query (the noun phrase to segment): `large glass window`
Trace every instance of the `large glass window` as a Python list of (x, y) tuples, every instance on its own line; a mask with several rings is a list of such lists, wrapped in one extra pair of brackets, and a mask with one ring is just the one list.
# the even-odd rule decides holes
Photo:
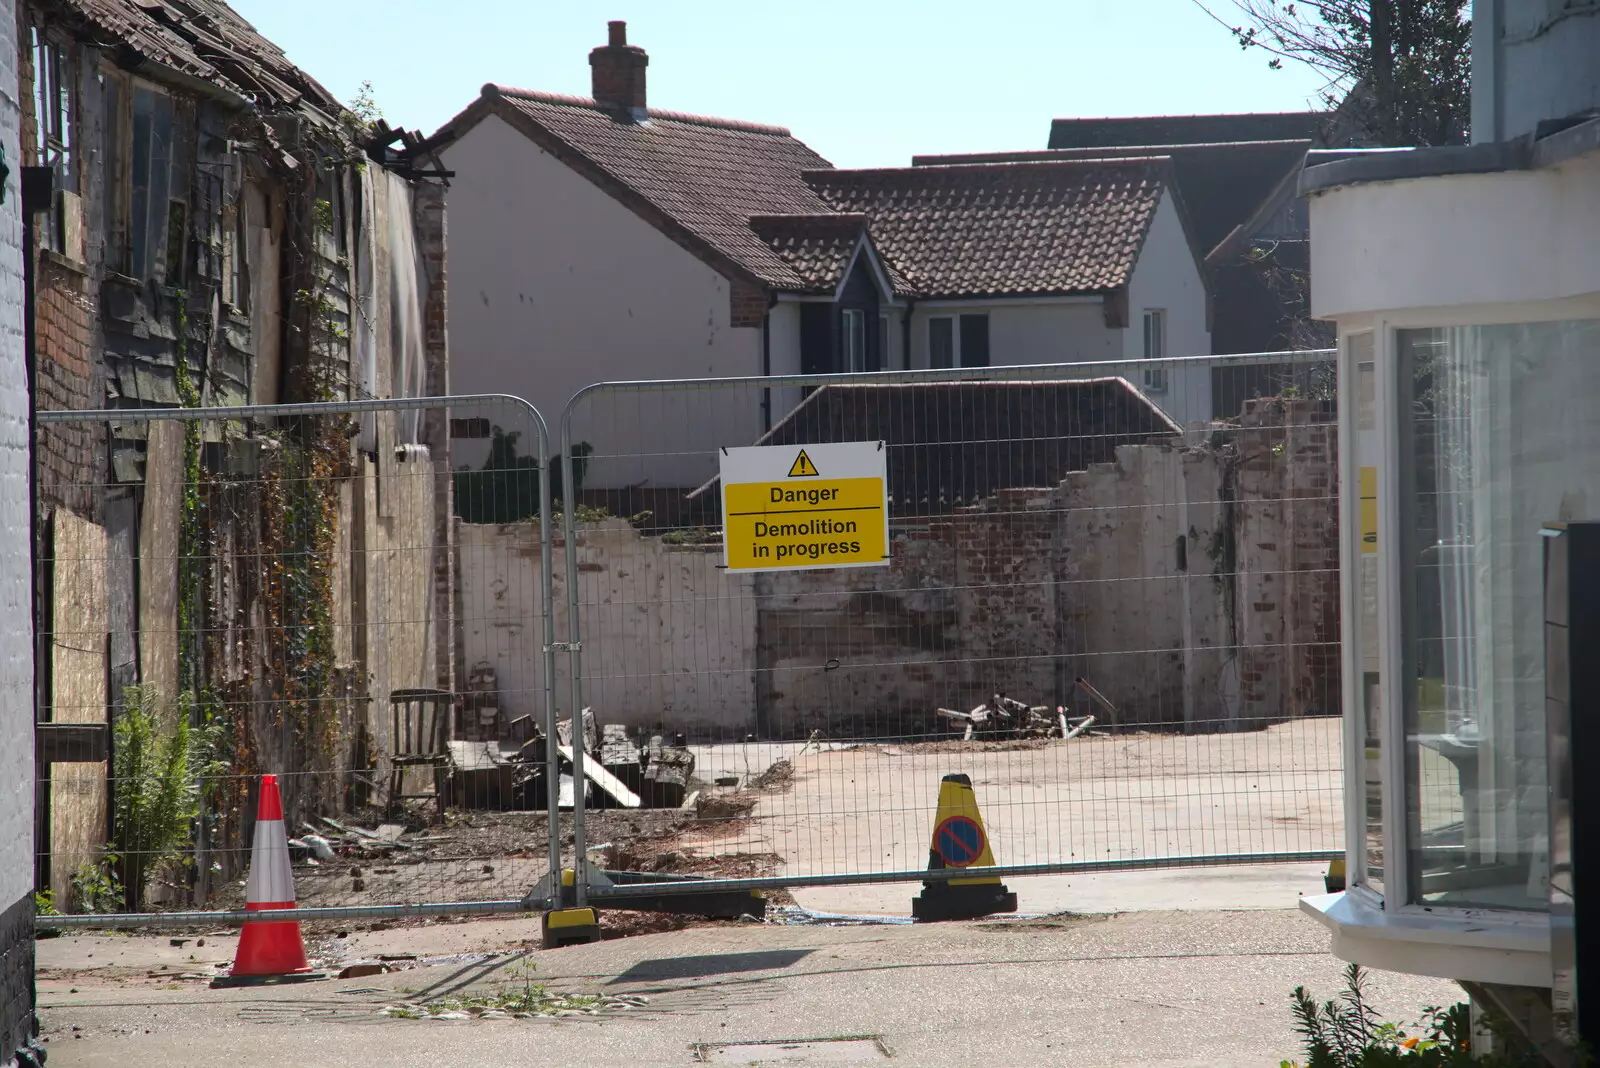
[(1552, 521), (1600, 518), (1600, 425), (1592, 401), (1600, 393), (1600, 320), (1399, 331), (1397, 338), (1402, 503), (1406, 511), (1401, 531), (1402, 689), (1406, 740), (1408, 855), (1413, 900), (1424, 904), (1519, 909), (1546, 908), (1548, 875), (1541, 526)]

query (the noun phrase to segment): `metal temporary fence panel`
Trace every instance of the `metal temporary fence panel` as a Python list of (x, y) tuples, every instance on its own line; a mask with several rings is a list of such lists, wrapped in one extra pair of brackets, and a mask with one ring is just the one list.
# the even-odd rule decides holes
[(38, 800), (39, 881), (64, 917), (40, 920), (53, 925), (241, 919), (261, 775), (279, 776), (300, 915), (330, 918), (519, 909), (559, 861), (560, 827), (548, 818), (560, 791), (559, 754), (543, 742), (554, 730), (551, 580), (551, 479), (548, 435), (539, 412), (515, 397), (476, 396), (225, 408), (40, 413), (41, 437), (77, 445), (80, 465), (41, 464), (38, 618), (42, 763)]
[[(644, 805), (681, 809), (640, 831), (643, 813), (593, 809), (601, 794), (578, 791), (574, 850), (600, 866), (706, 876), (729, 888), (921, 879), (926, 868), (941, 777), (970, 775), (998, 865), (1016, 874), (1331, 858), (1342, 845), (1335, 379), (1331, 351), (1087, 364), (609, 384), (584, 389), (562, 413), (560, 461), (584, 508), (565, 509), (554, 577), (570, 672), (561, 689), (592, 721), (588, 745), (605, 729), (648, 750), (639, 789)], [(890, 543), (882, 566), (777, 567), (778, 544), (856, 538), (844, 499), (817, 445), (883, 447)], [(819, 488), (760, 511), (785, 479)], [(753, 445), (781, 452), (752, 468), (728, 461)], [(611, 889), (593, 874), (578, 895), (602, 902)], [(791, 560), (848, 559), (824, 549), (790, 551)]]

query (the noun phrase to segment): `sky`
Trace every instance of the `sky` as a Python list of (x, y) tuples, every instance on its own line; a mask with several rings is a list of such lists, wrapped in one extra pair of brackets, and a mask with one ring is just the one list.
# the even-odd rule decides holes
[[(1263, 52), (1242, 52), (1226, 30), (1190, 0), (807, 0), (801, 3), (759, 0), (232, 0), (233, 7), (338, 97), (349, 102), (367, 80), (389, 124), (431, 132), (476, 98), (484, 82), (588, 96), (590, 49), (605, 42), (608, 19), (626, 19), (629, 42), (649, 51), (648, 100), (652, 107), (783, 125), (839, 167), (906, 166), (912, 155), (1044, 148), (1052, 117), (1300, 110), (1315, 104), (1324, 79), (1300, 66), (1271, 71)], [(1230, 0), (1210, 0), (1211, 8), (1226, 17)]]

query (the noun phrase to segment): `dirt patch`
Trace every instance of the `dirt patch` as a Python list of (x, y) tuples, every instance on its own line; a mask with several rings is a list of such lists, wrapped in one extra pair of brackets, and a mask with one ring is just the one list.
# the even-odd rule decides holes
[(780, 759), (760, 774), (752, 778), (749, 782), (750, 787), (760, 790), (774, 791), (786, 789), (793, 784), (795, 773), (792, 761), (785, 759)]
[(609, 910), (600, 912), (601, 938), (606, 940), (679, 931), (692, 927), (717, 926), (725, 925), (728, 921), (715, 921), (692, 916), (621, 910)]
[(734, 793), (718, 794), (702, 797), (697, 806), (697, 816), (704, 821), (717, 821), (738, 820), (748, 816), (760, 799), (755, 794), (744, 791)]

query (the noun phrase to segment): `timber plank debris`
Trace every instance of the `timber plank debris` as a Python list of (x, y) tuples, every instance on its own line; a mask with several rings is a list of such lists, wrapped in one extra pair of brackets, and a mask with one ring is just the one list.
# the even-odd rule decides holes
[(1068, 740), (1081, 736), (1095, 723), (1094, 715), (1072, 716), (1061, 706), (1029, 705), (997, 692), (989, 700), (967, 712), (943, 708), (935, 709), (936, 716), (961, 727), (964, 741), (981, 737), (1054, 738)]
[[(589, 754), (584, 754), (581, 760), (581, 773), (619, 805), (626, 808), (641, 808), (641, 798)], [(571, 746), (557, 744), (557, 750), (569, 764), (578, 764)]]

